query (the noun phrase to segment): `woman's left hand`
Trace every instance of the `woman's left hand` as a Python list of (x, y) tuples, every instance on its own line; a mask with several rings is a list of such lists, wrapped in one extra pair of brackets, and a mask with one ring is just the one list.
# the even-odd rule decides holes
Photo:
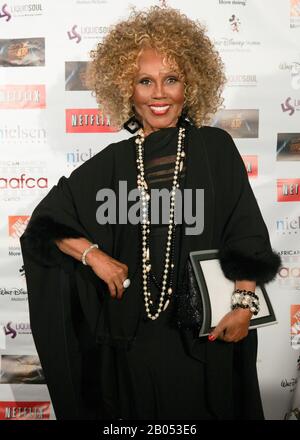
[(252, 317), (252, 312), (247, 308), (236, 308), (230, 312), (225, 315), (218, 324), (209, 335), (209, 340), (213, 341), (218, 338), (227, 342), (237, 342), (244, 338), (248, 335), (248, 331), (251, 317)]

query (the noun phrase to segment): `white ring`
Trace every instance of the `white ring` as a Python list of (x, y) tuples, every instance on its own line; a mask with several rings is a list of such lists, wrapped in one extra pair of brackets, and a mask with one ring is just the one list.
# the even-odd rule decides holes
[(128, 278), (124, 280), (123, 285), (123, 286), (125, 289), (129, 287), (130, 285), (130, 279)]

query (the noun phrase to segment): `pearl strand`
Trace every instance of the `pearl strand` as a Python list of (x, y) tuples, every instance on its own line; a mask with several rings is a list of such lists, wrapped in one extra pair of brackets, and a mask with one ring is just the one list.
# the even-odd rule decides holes
[(148, 318), (154, 320), (158, 318), (161, 312), (166, 310), (170, 302), (171, 296), (173, 292), (170, 280), (168, 288), (166, 287), (171, 264), (171, 272), (174, 267), (170, 262), (170, 257), (171, 241), (174, 236), (175, 226), (175, 220), (174, 216), (175, 210), (175, 202), (176, 188), (180, 188), (178, 182), (180, 173), (183, 167), (183, 162), (185, 155), (183, 148), (182, 142), (185, 136), (185, 127), (179, 127), (177, 151), (172, 186), (170, 201), (170, 214), (166, 248), (165, 261), (160, 298), (158, 308), (156, 314), (151, 314), (149, 305), (154, 303), (151, 299), (149, 274), (151, 269), (150, 258), (149, 238), (150, 232), (150, 220), (148, 219), (150, 195), (147, 191), (148, 186), (145, 180), (144, 163), (143, 164), (144, 151), (143, 146), (145, 137), (143, 130), (139, 130), (138, 135), (135, 141), (137, 145), (137, 169), (138, 167), (137, 184), (141, 194), (142, 214), (142, 220), (141, 224), (142, 230), (142, 247), (143, 277), (143, 291), (146, 311)]

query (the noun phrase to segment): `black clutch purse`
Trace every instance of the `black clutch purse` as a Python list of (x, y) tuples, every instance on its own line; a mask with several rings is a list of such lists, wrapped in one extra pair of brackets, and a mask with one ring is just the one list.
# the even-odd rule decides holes
[(181, 287), (174, 293), (175, 301), (175, 320), (176, 324), (179, 328), (190, 329), (199, 329), (202, 327), (203, 319), (203, 304), (198, 285), (190, 259), (188, 257), (186, 264), (182, 280)]

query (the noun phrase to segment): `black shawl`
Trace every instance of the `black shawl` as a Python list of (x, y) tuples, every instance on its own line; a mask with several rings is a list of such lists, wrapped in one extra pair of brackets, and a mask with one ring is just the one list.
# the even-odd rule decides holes
[[(136, 187), (135, 137), (110, 145), (71, 173), (70, 178), (62, 177), (35, 209), (21, 241), (28, 291), (30, 317), (33, 336), (43, 368), (57, 419), (91, 419), (99, 417), (130, 416), (130, 397), (126, 393), (126, 381), (130, 380), (130, 372), (126, 370), (126, 352), (134, 342), (144, 304), (141, 288), (141, 242), (140, 225), (111, 224), (99, 225), (96, 220), (96, 211), (100, 204), (96, 199), (97, 190), (111, 187), (117, 194), (119, 181), (127, 181), (128, 192)], [(218, 249), (223, 272), (231, 280), (252, 279), (259, 283), (267, 283), (275, 277), (281, 260), (272, 250), (267, 229), (252, 191), (244, 164), (230, 135), (221, 129), (190, 126), (187, 131), (187, 154), (185, 188), (203, 188), (205, 201), (203, 234), (197, 235), (181, 235), (180, 256), (176, 273), (180, 277), (190, 250)], [(256, 370), (256, 331), (250, 331), (248, 337), (237, 344), (194, 338), (189, 331), (181, 331), (189, 355), (207, 364), (206, 375), (208, 401), (212, 411), (221, 419), (236, 417), (262, 418)], [(120, 302), (111, 298), (104, 282), (97, 277), (90, 268), (62, 253), (53, 242), (56, 238), (82, 236), (99, 245), (102, 250), (128, 266), (131, 283)], [(168, 130), (178, 130), (174, 127), (160, 130), (149, 135), (148, 141), (158, 142)], [(239, 371), (238, 379), (233, 379), (235, 371)], [(128, 201), (128, 209), (134, 203)]]

